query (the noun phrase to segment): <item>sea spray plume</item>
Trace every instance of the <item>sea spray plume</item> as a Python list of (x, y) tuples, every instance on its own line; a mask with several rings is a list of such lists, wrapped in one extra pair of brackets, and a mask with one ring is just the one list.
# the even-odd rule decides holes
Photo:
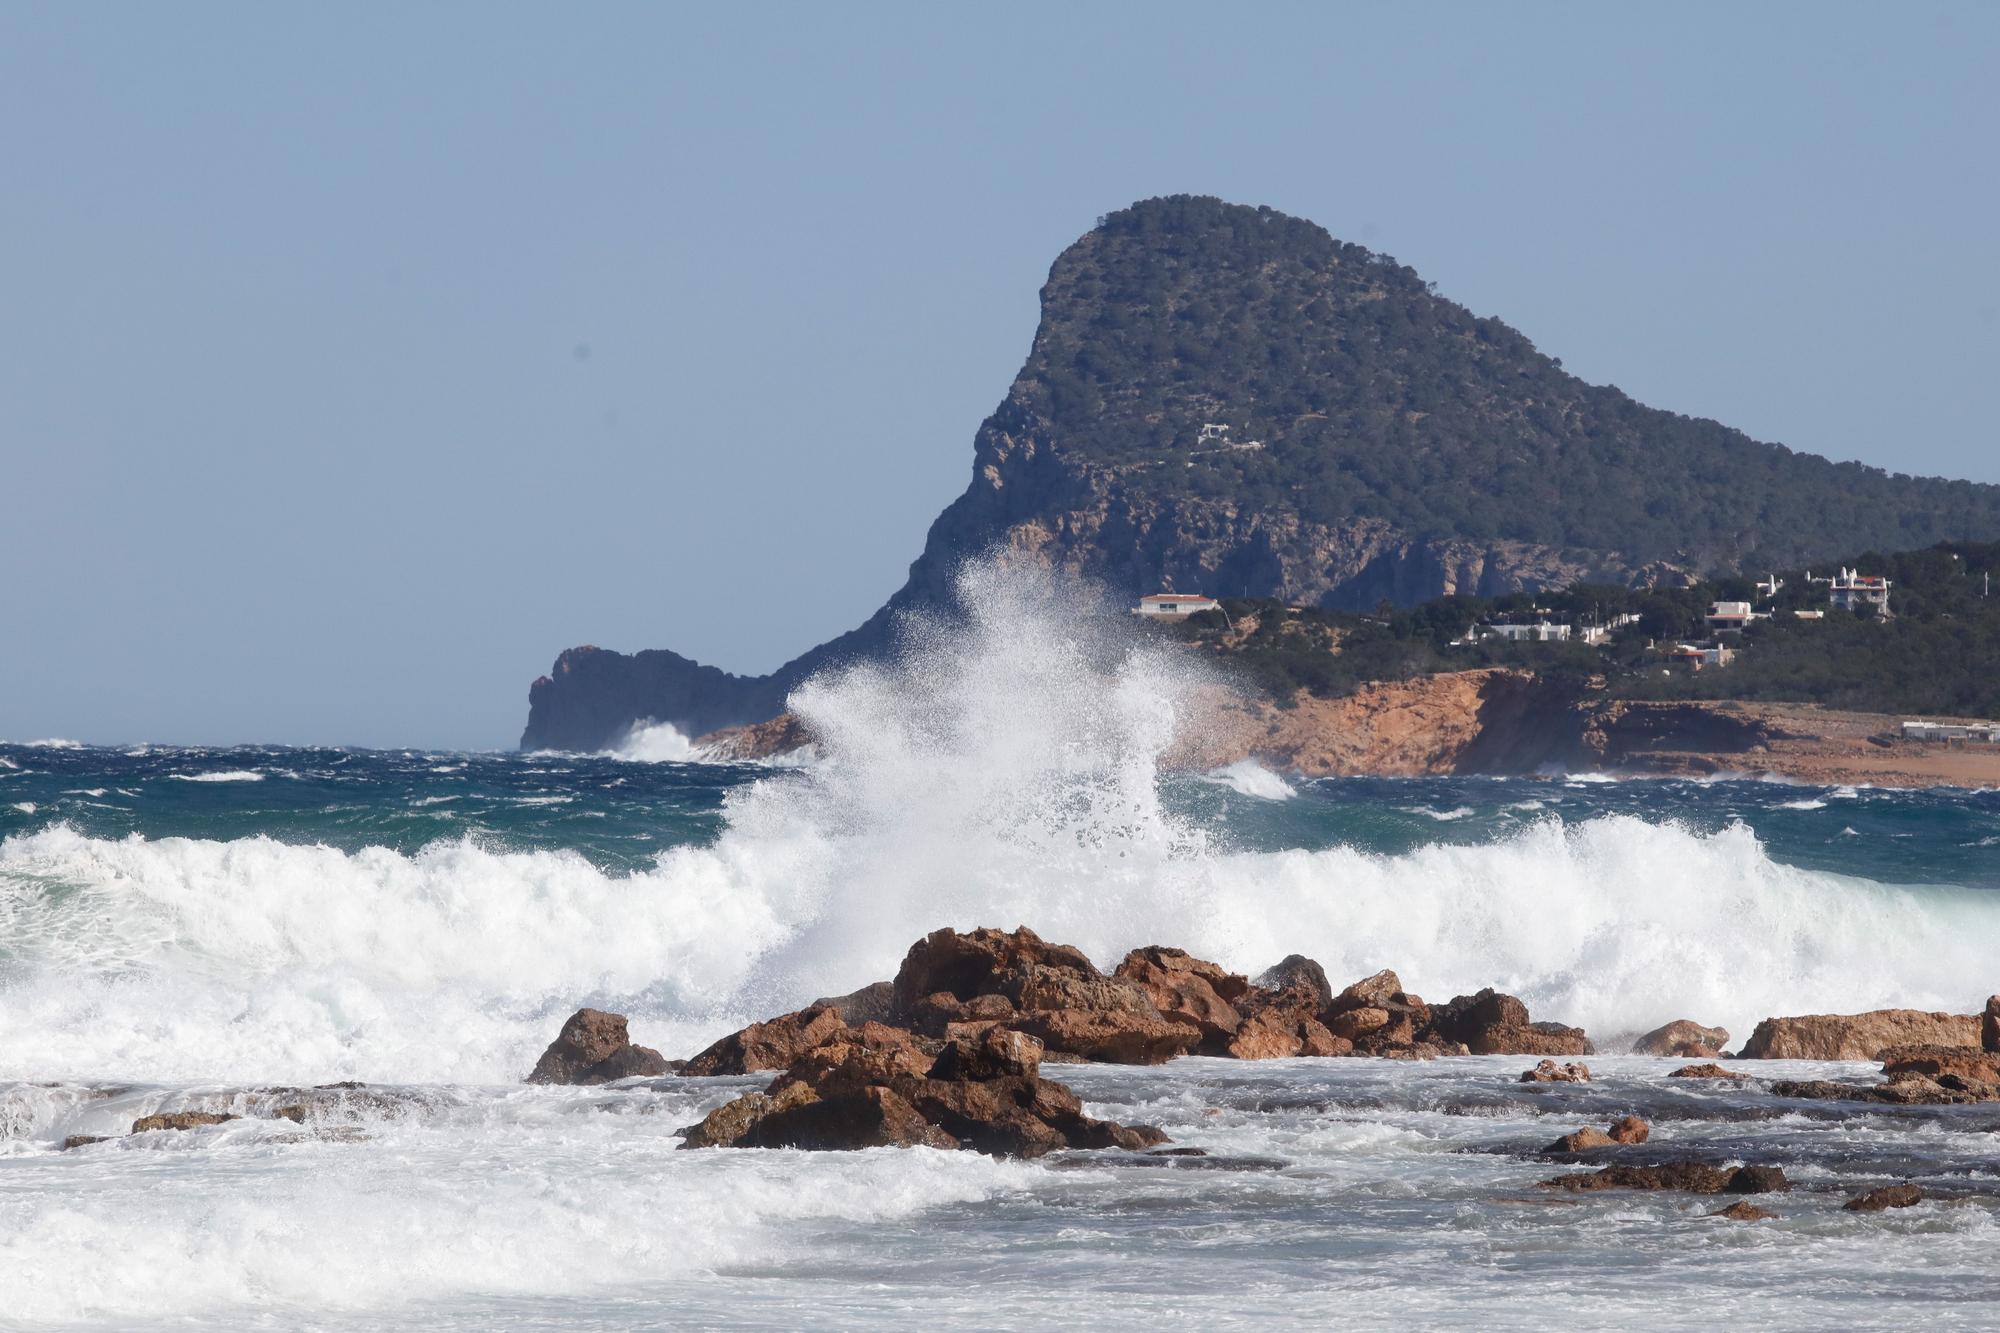
[(1207, 678), (1197, 663), (1142, 636), (1092, 585), (990, 557), (961, 567), (950, 612), (906, 617), (890, 658), (819, 675), (796, 691), (789, 702), (816, 740), (821, 760), (798, 781), (761, 784), (731, 799), (726, 841), (816, 837), (826, 853), (821, 893), (807, 904), (797, 941), (763, 962), (759, 988), (788, 993), (801, 974), (823, 976), (830, 987), (886, 976), (912, 938), (911, 923), (969, 925), (1030, 922), (1096, 950), (1109, 950), (1123, 937), (1102, 909), (1105, 899), (1156, 902), (1167, 890), (1171, 867), (1202, 854), (1205, 835), (1174, 820), (1162, 808), (1157, 787), (1160, 766)]

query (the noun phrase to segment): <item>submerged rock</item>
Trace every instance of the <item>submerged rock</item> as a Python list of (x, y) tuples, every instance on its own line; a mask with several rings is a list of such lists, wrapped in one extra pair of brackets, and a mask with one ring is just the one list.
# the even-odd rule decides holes
[(1872, 1212), (1913, 1206), (1923, 1200), (1924, 1196), (1921, 1187), (1905, 1182), (1883, 1186), (1851, 1199), (1843, 1205), (1845, 1211)]
[(156, 1114), (138, 1118), (132, 1124), (130, 1132), (135, 1134), (158, 1130), (182, 1131), (219, 1124), (238, 1119), (234, 1114), (213, 1112), (186, 1111), (180, 1112)]
[(1545, 1151), (1557, 1154), (1571, 1154), (1613, 1146), (1615, 1141), (1609, 1134), (1591, 1127), (1584, 1127), (1555, 1141)]
[(1720, 1056), (1729, 1039), (1730, 1033), (1722, 1027), (1708, 1027), (1687, 1019), (1677, 1019), (1636, 1039), (1630, 1053), (1638, 1055), (1712, 1059)]
[(1970, 1083), (1949, 1075), (1938, 1081), (1911, 1073), (1881, 1084), (1865, 1085), (1826, 1080), (1776, 1081), (1769, 1086), (1772, 1094), (1780, 1097), (1810, 1100), (1838, 1100), (1893, 1105), (1956, 1105), (2000, 1101), (2000, 1084)]
[(1759, 1023), (1740, 1053), (1741, 1058), (1853, 1061), (1880, 1060), (1886, 1048), (1915, 1045), (1979, 1047), (1981, 1020), (1980, 1016), (1905, 1009), (1886, 1009), (1851, 1015), (1823, 1014), (1768, 1018)]
[(1629, 1145), (1642, 1144), (1650, 1139), (1650, 1126), (1646, 1120), (1634, 1115), (1628, 1115), (1613, 1122), (1608, 1131), (1610, 1138), (1617, 1143)]
[(1667, 1077), (1674, 1078), (1702, 1078), (1742, 1080), (1748, 1078), (1747, 1074), (1730, 1070), (1713, 1063), (1684, 1066), (1669, 1073)]
[(1533, 1068), (1523, 1073), (1517, 1081), (1525, 1083), (1586, 1083), (1592, 1081), (1589, 1067), (1580, 1063), (1568, 1063), (1558, 1066), (1552, 1059), (1543, 1059)]
[(1774, 1220), (1778, 1215), (1743, 1199), (1709, 1215), (1739, 1221)]
[(66, 1138), (61, 1146), (62, 1151), (66, 1151), (108, 1141), (114, 1136), (82, 1135), (71, 1135)]
[(592, 1085), (635, 1076), (655, 1076), (667, 1073), (671, 1066), (656, 1050), (635, 1045), (629, 1039), (626, 1016), (584, 1007), (567, 1019), (556, 1039), (544, 1052), (526, 1081), (539, 1084)]
[(1596, 1171), (1575, 1173), (1541, 1182), (1543, 1186), (1574, 1192), (1590, 1192), (1613, 1189), (1690, 1192), (1700, 1194), (1758, 1194), (1790, 1190), (1789, 1182), (1780, 1168), (1765, 1166), (1718, 1167), (1689, 1161), (1655, 1166), (1609, 1166)]

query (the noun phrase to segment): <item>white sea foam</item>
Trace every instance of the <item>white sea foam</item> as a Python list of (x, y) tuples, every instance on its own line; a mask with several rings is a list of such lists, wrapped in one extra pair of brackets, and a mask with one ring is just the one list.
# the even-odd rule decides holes
[(701, 757), (697, 749), (687, 737), (670, 723), (646, 719), (634, 724), (626, 736), (606, 753), (609, 757), (635, 762), (694, 762)]
[(1207, 774), (1206, 780), (1225, 786), (1241, 794), (1266, 800), (1287, 800), (1296, 796), (1296, 790), (1285, 779), (1251, 759), (1243, 759)]
[(257, 782), (265, 780), (265, 774), (254, 770), (232, 770), (189, 774), (169, 774), (173, 779), (181, 781), (212, 783), (239, 782)]
[(34, 815), (39, 808), (34, 802), (13, 802), (11, 808), (27, 815)]
[(1777, 807), (1781, 809), (1800, 811), (1812, 811), (1827, 808), (1827, 801), (1816, 799), (1802, 799), (1782, 803)]
[(76, 750), (84, 748), (82, 743), (74, 740), (61, 738), (45, 738), (20, 742), (21, 745), (27, 748), (64, 750)]
[(18, 770), (19, 766), (14, 760), (3, 755), (0, 755), (0, 769), (14, 770)]

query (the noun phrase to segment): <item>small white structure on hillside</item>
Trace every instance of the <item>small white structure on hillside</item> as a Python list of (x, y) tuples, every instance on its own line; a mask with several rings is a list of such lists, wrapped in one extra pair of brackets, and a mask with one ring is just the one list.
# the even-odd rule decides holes
[(1566, 624), (1555, 624), (1545, 620), (1530, 624), (1490, 624), (1476, 627), (1474, 632), (1481, 638), (1497, 638), (1515, 642), (1567, 642), (1572, 638), (1573, 626)]
[(1143, 596), (1132, 610), (1132, 614), (1153, 617), (1180, 617), (1204, 611), (1221, 610), (1221, 605), (1216, 599), (1204, 596), (1161, 593)]
[(1941, 723), (1922, 721), (1904, 721), (1901, 732), (1906, 740), (1934, 742), (1961, 742), (2000, 746), (2000, 723)]

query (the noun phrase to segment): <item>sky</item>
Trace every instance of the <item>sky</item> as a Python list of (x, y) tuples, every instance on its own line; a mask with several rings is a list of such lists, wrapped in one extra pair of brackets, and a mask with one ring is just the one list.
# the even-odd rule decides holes
[(1903, 471), (2000, 482), (2000, 282), (1991, 235), (2000, 204), (2000, 4), (1189, 5), (68, 5), (0, 0), (0, 738), (506, 748), (520, 735), (529, 684), (565, 646), (667, 647), (730, 670), (761, 672), (864, 619), (900, 584), (935, 514), (968, 483), (974, 429), (1003, 397), (1030, 344), (1047, 266), (1100, 215), (1144, 197), (1190, 191), (1279, 208), (1410, 264), (1456, 301), (1516, 326), (1579, 376), (1800, 449)]

